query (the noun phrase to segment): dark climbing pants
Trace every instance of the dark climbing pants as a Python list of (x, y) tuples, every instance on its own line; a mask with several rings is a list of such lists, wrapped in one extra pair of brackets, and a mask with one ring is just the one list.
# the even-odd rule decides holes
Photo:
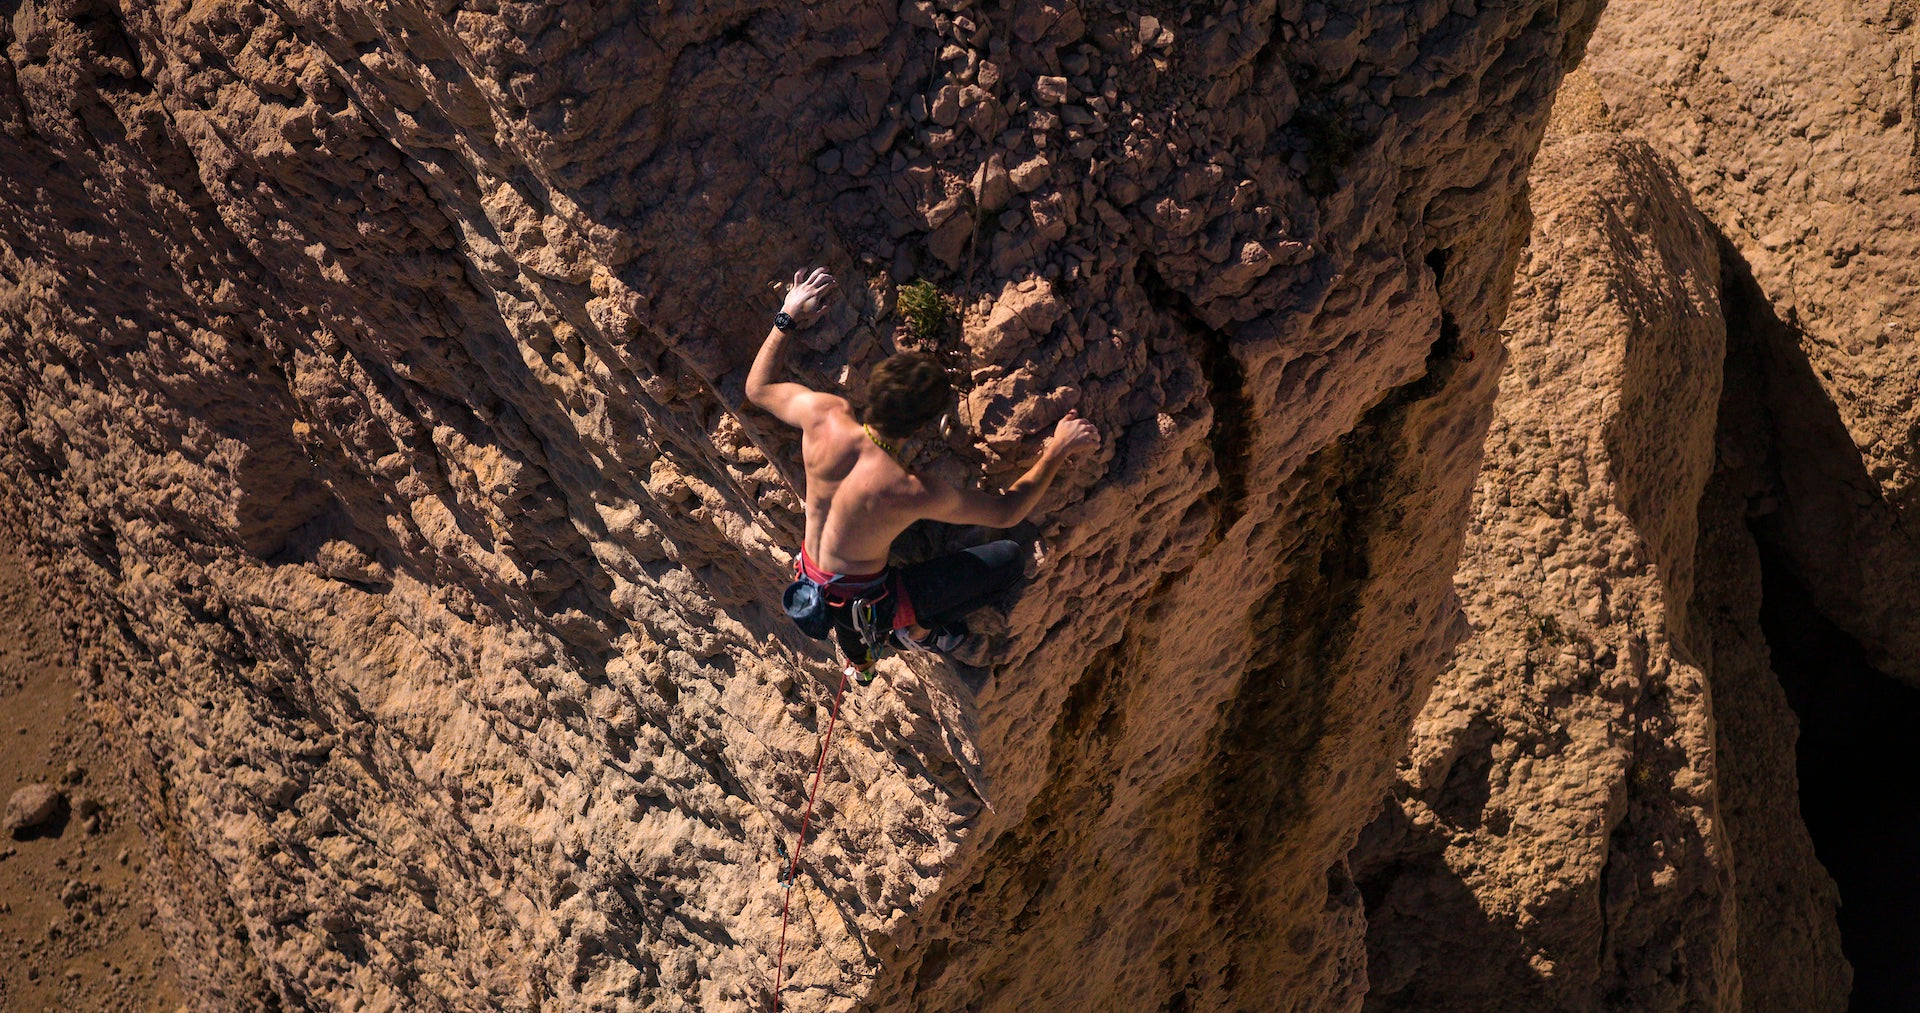
[(1023, 570), (1019, 543), (1011, 540), (1001, 540), (945, 555), (899, 569), (899, 580), (904, 584), (921, 626), (931, 627), (956, 621), (1018, 581)]
[[(955, 626), (964, 615), (984, 605), (1019, 580), (1022, 573), (1021, 547), (1015, 540), (1001, 540), (954, 552), (915, 564), (895, 568), (894, 577), (904, 588), (913, 606), (918, 624), (935, 630)], [(835, 633), (848, 659), (866, 659), (866, 648), (852, 622), (846, 608), (833, 608)], [(877, 611), (876, 624), (883, 632), (892, 630), (895, 597), (888, 594)]]

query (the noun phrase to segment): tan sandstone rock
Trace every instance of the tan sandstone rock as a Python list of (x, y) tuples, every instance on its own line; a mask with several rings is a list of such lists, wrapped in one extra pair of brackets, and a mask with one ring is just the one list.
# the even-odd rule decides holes
[(1739, 252), (1773, 313), (1789, 329), (1771, 373), (1808, 375), (1804, 388), (1770, 394), (1796, 423), (1780, 431), (1782, 508), (1763, 520), (1826, 614), (1865, 646), (1878, 667), (1920, 686), (1920, 535), (1920, 278), (1920, 146), (1915, 142), (1917, 29), (1912, 4), (1821, 2), (1784, 7), (1754, 0), (1712, 5), (1628, 4), (1614, 6), (1599, 30), (1589, 65), (1614, 123), (1645, 136), (1674, 161), (1696, 203)]
[(18, 789), (12, 793), (5, 806), (4, 816), (0, 818), (0, 831), (12, 836), (38, 828), (53, 819), (66, 804), (65, 796), (54, 786), (44, 783), (34, 783)]
[[(1501, 360), (1495, 335), (1525, 227), (1524, 177), (1559, 77), (1578, 58), (1598, 2), (1193, 4), (1150, 17), (1066, 0), (1002, 10), (964, 2), (626, 5), (93, 4), (32, 0), (0, 29), (0, 451), (7, 496), (101, 654), (87, 690), (120, 728), (166, 893), (159, 904), (186, 990), (208, 1006), (725, 1010), (767, 1006), (781, 929), (780, 852), (793, 846), (835, 671), (772, 605), (800, 528), (795, 435), (741, 403), (741, 380), (778, 297), (767, 287), (806, 262), (833, 266), (847, 296), (804, 341), (797, 377), (831, 390), (889, 350), (891, 289), (918, 276), (946, 291), (970, 329), (940, 348), (969, 379), (968, 414), (927, 467), (1007, 481), (1070, 402), (1108, 437), (1017, 534), (1034, 546), (1033, 576), (996, 619), (988, 672), (897, 662), (846, 702), (793, 902), (786, 1000), (805, 1009), (1356, 1008), (1366, 983), (1361, 902), (1345, 857), (1386, 787), (1414, 715), (1462, 628), (1450, 580)], [(980, 535), (936, 528), (902, 540), (918, 556)]]
[[(1816, 542), (1794, 515), (1837, 507), (1832, 479), (1858, 460), (1852, 447), (1817, 438), (1821, 376), (1793, 353), (1808, 334), (1777, 318), (1760, 270), (1744, 261), (1737, 231), (1709, 218), (1719, 204), (1686, 187), (1714, 170), (1657, 154), (1617, 106), (1618, 82), (1583, 72), (1569, 80), (1532, 180), (1537, 218), (1509, 320), (1514, 359), (1504, 380), (1459, 581), (1475, 631), (1422, 713), (1388, 811), (1363, 837), (1354, 861), (1369, 903), (1370, 1008), (1499, 1007), (1515, 1001), (1558, 1009), (1847, 1009), (1849, 970), (1840, 948), (1834, 883), (1818, 863), (1801, 811), (1794, 741), (1799, 730), (1762, 629), (1762, 549), (1816, 555), (1862, 542)], [(1871, 615), (1848, 604), (1867, 590), (1911, 596), (1882, 582), (1901, 567), (1879, 499), (1850, 498), (1820, 530), (1855, 530), (1894, 557), (1825, 569), (1826, 607), (1855, 630)], [(1592, 65), (1647, 64), (1670, 37), (1620, 30), (1607, 20)], [(1628, 8), (1621, 21), (1652, 30), (1648, 9)], [(1880, 658), (1901, 656), (1898, 636), (1879, 638)]]
[(1724, 339), (1715, 239), (1663, 162), (1644, 143), (1595, 132), (1552, 135), (1533, 168), (1535, 228), (1516, 283), (1505, 374), (1457, 583), (1474, 631), (1422, 712), (1388, 812), (1362, 840), (1360, 879), (1369, 896), (1370, 1008), (1687, 1009), (1737, 1006), (1731, 864), (1717, 830), (1712, 718), (1706, 677), (1681, 645), (1692, 593), (1697, 506), (1712, 467)]

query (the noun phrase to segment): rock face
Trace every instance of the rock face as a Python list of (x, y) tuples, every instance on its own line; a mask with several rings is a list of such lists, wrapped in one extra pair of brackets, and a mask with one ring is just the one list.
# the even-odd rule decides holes
[[(1916, 538), (1916, 381), (1920, 343), (1911, 329), (1920, 307), (1920, 86), (1913, 4), (1812, 3), (1787, 8), (1744, 2), (1704, 10), (1620, 6), (1598, 31), (1590, 67), (1616, 128), (1639, 133), (1672, 158), (1695, 203), (1722, 234), (1729, 349), (1716, 476), (1702, 505), (1703, 559), (1726, 581), (1711, 591), (1715, 662), (1727, 651), (1746, 658), (1714, 674), (1720, 749), (1720, 790), (1741, 901), (1740, 961), (1747, 1000), (1756, 1009), (1838, 1009), (1848, 976), (1831, 943), (1822, 889), (1810, 892), (1798, 830), (1802, 811), (1843, 894), (1839, 923), (1854, 968), (1853, 1008), (1911, 1008), (1920, 998), (1909, 971), (1916, 938), (1909, 915), (1920, 889), (1902, 854), (1913, 830), (1903, 792), (1849, 786), (1907, 783), (1903, 748), (1849, 770), (1834, 762), (1861, 748), (1850, 709), (1912, 714), (1920, 684), (1920, 538)], [(1862, 671), (1867, 694), (1833, 694), (1848, 668)], [(1732, 631), (1758, 600), (1766, 628)], [(1806, 794), (1789, 805), (1796, 752)], [(1771, 671), (1754, 667), (1762, 632)], [(1808, 665), (1816, 627), (1830, 631)]]
[[(1065, 478), (1032, 526), (1033, 576), (1011, 605), (984, 678), (899, 661), (846, 704), (794, 904), (788, 1001), (808, 1009), (1355, 1008), (1366, 981), (1361, 902), (1345, 857), (1382, 793), (1430, 682), (1462, 631), (1449, 582), (1502, 358), (1495, 334), (1526, 222), (1523, 180), (1553, 92), (1599, 12), (1597, 2), (1185, 5), (903, 3), (576, 5), (155, 4), (28, 0), (0, 25), (0, 440), (7, 494), (98, 649), (87, 691), (121, 721), (125, 752), (170, 891), (159, 901), (186, 991), (206, 1006), (763, 1009), (779, 936), (778, 856), (795, 835), (833, 671), (771, 605), (799, 529), (794, 436), (740, 403), (745, 368), (777, 298), (763, 286), (809, 261), (832, 265), (850, 297), (812, 334), (800, 378), (829, 389), (888, 351), (896, 286), (929, 279), (961, 310), (961, 333), (928, 339), (967, 379), (957, 426), (930, 471), (1006, 481), (1069, 406), (1101, 425), (1110, 450)], [(978, 533), (931, 529), (901, 545), (924, 554)]]
[[(1914, 22), (1911, 6), (1734, 4), (1699, 10), (1655, 4), (1616, 6), (1597, 28), (1583, 72), (1570, 80), (1533, 181), (1539, 217), (1510, 315), (1513, 350), (1458, 582), (1476, 631), (1422, 713), (1388, 811), (1363, 837), (1354, 862), (1368, 906), (1373, 1008), (1418, 1009), (1480, 996), (1525, 994), (1549, 1008), (1842, 1010), (1913, 1005), (1906, 916), (1919, 887), (1898, 856), (1912, 824), (1903, 812), (1827, 781), (1801, 786), (1808, 771), (1831, 770), (1846, 706), (1911, 706), (1913, 694), (1887, 679), (1920, 677), (1919, 543), (1913, 539), (1915, 342), (1907, 330), (1920, 289), (1916, 243)], [(1808, 828), (1837, 807), (1874, 815), (1819, 851), (1858, 865), (1822, 870)], [(1905, 767), (1847, 771), (1902, 783)]]
[(1784, 329), (1775, 376), (1807, 374), (1810, 383), (1768, 393), (1781, 414), (1806, 421), (1779, 434), (1778, 510), (1765, 515), (1763, 534), (1813, 593), (1822, 611), (1863, 644), (1877, 667), (1920, 686), (1920, 613), (1913, 591), (1920, 579), (1920, 408), (1920, 277), (1920, 144), (1915, 143), (1920, 83), (1914, 5), (1819, 2), (1791, 8), (1744, 0), (1707, 9), (1622, 4), (1607, 18), (1589, 68), (1607, 98), (1610, 118), (1622, 128), (1640, 133), (1672, 157), (1699, 207), (1715, 222), (1749, 268), (1754, 288)]
[(1708, 680), (1682, 647), (1694, 585), (1695, 511), (1712, 466), (1725, 328), (1719, 309), (1719, 266), (1714, 238), (1662, 161), (1643, 143), (1600, 132), (1552, 134), (1534, 169), (1534, 233), (1516, 282), (1505, 373), (1457, 582), (1474, 631), (1422, 712), (1393, 800), (1362, 841), (1357, 875), (1368, 898), (1372, 1009), (1496, 1008), (1629, 1009), (1731, 1008), (1737, 1004), (1731, 870), (1719, 834)]

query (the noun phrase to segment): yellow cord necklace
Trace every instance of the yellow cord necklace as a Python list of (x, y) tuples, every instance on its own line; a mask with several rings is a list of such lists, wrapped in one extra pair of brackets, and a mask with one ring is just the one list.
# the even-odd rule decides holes
[(869, 424), (863, 424), (863, 429), (870, 440), (891, 457), (898, 460), (898, 452), (892, 444), (878, 436)]

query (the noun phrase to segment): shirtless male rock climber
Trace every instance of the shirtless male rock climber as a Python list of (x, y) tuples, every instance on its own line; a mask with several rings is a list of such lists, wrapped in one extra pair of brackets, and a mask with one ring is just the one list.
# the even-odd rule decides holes
[[(1101, 439), (1092, 424), (1071, 411), (1058, 423), (1038, 462), (1002, 493), (957, 488), (910, 471), (901, 448), (951, 407), (954, 395), (945, 371), (929, 356), (900, 352), (875, 365), (870, 375), (864, 410), (857, 412), (847, 399), (776, 379), (789, 335), (814, 319), (837, 282), (824, 268), (799, 272), (750, 370), (745, 392), (750, 401), (803, 432), (805, 532), (797, 576), (822, 590), (842, 649), (850, 663), (865, 672), (877, 660), (870, 637), (875, 628), (905, 648), (946, 654), (967, 634), (961, 617), (1018, 580), (1022, 570), (1018, 543), (1002, 540), (895, 569), (888, 564), (892, 540), (918, 519), (1005, 528), (1025, 520), (1069, 458), (1099, 445)], [(870, 602), (869, 635), (863, 638), (848, 606)]]

